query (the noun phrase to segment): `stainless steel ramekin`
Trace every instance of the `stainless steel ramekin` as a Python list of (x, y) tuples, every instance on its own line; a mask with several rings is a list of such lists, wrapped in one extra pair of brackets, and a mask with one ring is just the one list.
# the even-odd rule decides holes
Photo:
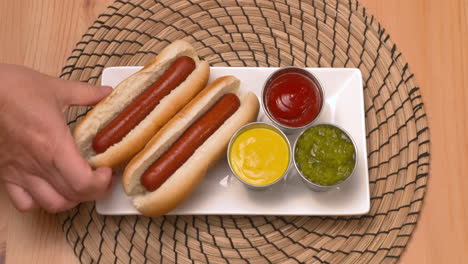
[[(287, 134), (291, 134), (302, 130), (306, 128), (311, 126), (319, 117), (323, 109), (324, 102), (325, 100), (325, 96), (323, 86), (317, 77), (306, 69), (292, 66), (288, 67), (281, 68), (272, 73), (267, 79), (264, 84), (262, 88), (261, 97), (261, 104), (264, 111), (267, 117), (278, 127)], [(304, 75), (311, 79), (315, 83), (318, 88), (321, 99), (321, 104), (319, 112), (315, 118), (309, 123), (303, 126), (299, 127), (293, 127), (282, 124), (275, 119), (270, 113), (266, 105), (266, 94), (268, 85), (281, 75), (288, 73), (299, 73)]]
[[(334, 188), (338, 187), (352, 177), (352, 176), (356, 170), (358, 158), (358, 153), (357, 146), (354, 140), (348, 132), (339, 126), (327, 123), (320, 123), (303, 130), (296, 139), (294, 143), (293, 150), (293, 160), (294, 166), (297, 172), (305, 183), (311, 190), (321, 192), (327, 191)], [(339, 129), (346, 134), (351, 141), (354, 147), (355, 153), (355, 161), (353, 170), (347, 178), (340, 182), (336, 184), (328, 186), (318, 184), (313, 182), (306, 177), (300, 170), (297, 164), (296, 159), (296, 146), (298, 141), (307, 130), (317, 126), (321, 126), (322, 125), (326, 125), (334, 127)]]
[[(267, 189), (273, 185), (283, 180), (283, 178), (287, 175), (290, 170), (292, 161), (292, 155), (291, 146), (289, 141), (287, 137), (281, 130), (274, 126), (263, 122), (253, 122), (255, 123), (250, 123), (244, 126), (237, 130), (235, 134), (231, 138), (228, 146), (227, 153), (227, 158), (229, 166), (232, 172), (240, 182), (244, 184), (249, 188), (256, 190), (262, 190)], [(266, 185), (253, 185), (248, 183), (244, 181), (237, 175), (232, 166), (230, 159), (230, 154), (232, 146), (235, 141), (239, 135), (246, 131), (255, 128), (264, 128), (269, 129), (279, 134), (285, 141), (288, 147), (289, 155), (288, 167), (287, 168), (281, 177), (280, 177), (274, 182), (270, 184)]]

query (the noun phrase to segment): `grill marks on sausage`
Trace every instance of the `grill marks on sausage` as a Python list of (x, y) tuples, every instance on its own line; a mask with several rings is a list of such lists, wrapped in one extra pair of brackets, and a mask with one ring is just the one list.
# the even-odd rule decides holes
[(168, 178), (190, 158), (197, 148), (201, 146), (227, 119), (235, 113), (240, 106), (240, 100), (235, 94), (230, 93), (226, 94), (200, 118), (186, 130), (178, 140), (157, 160), (145, 171), (141, 178), (141, 184), (149, 191), (153, 191), (160, 187)]
[(96, 153), (103, 153), (111, 146), (119, 142), (135, 127), (159, 104), (161, 100), (182, 83), (195, 70), (196, 65), (192, 58), (186, 56), (182, 56), (177, 59), (163, 74), (162, 76), (134, 100), (113, 120), (97, 133), (92, 143), (93, 148)]

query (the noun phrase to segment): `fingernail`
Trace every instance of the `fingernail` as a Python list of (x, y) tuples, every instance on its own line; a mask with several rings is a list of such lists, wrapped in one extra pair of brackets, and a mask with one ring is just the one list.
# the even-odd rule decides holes
[(108, 86), (102, 86), (101, 85), (100, 90), (103, 95), (107, 95), (113, 90), (112, 87)]

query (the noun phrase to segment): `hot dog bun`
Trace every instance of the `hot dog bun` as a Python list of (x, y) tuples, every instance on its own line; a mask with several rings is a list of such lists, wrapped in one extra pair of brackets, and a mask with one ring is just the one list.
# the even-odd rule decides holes
[[(259, 103), (257, 98), (253, 93), (239, 94), (240, 81), (232, 76), (225, 76), (216, 80), (204, 89), (156, 134), (140, 153), (131, 160), (124, 171), (122, 183), (125, 191), (128, 195), (133, 196), (133, 202), (135, 206), (142, 214), (153, 217), (165, 214), (174, 208), (188, 197), (205, 175), (207, 170), (225, 153), (230, 137), (242, 126), (257, 119), (259, 108)], [(236, 93), (240, 99), (241, 105), (234, 114), (225, 121), (223, 125), (200, 146), (196, 150), (190, 158), (155, 191), (149, 193), (141, 184), (140, 179), (145, 171), (176, 141), (187, 128), (211, 108), (213, 104), (226, 93)]]
[[(94, 107), (78, 125), (75, 129), (73, 134), (79, 150), (83, 157), (87, 159), (92, 167), (115, 167), (130, 159), (144, 147), (154, 134), (194, 97), (206, 84), (209, 77), (209, 64), (205, 61), (200, 61), (194, 48), (185, 41), (177, 40), (164, 49), (150, 62), (141, 70), (127, 78), (114, 88), (112, 93)], [(102, 153), (96, 154), (92, 146), (92, 142), (97, 133), (113, 119), (140, 94), (160, 77), (176, 59), (182, 56), (186, 56), (192, 58), (196, 65), (195, 70), (178, 86), (162, 99), (149, 115), (134, 128), (119, 142), (111, 146)]]

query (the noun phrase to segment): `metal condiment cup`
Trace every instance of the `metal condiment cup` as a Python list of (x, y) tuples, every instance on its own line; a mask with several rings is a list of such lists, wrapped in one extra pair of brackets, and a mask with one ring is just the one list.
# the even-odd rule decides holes
[[(232, 172), (240, 182), (244, 184), (249, 188), (256, 190), (262, 190), (266, 189), (279, 182), (287, 175), (291, 167), (292, 159), (292, 154), (290, 142), (286, 136), (281, 130), (274, 126), (263, 122), (253, 122), (255, 123), (250, 123), (244, 126), (237, 130), (230, 140), (227, 151), (227, 157), (229, 166)], [(230, 158), (230, 154), (232, 146), (238, 136), (244, 132), (256, 128), (264, 128), (269, 129), (279, 134), (285, 141), (288, 147), (288, 152), (289, 157), (288, 166), (283, 175), (274, 182), (270, 184), (266, 185), (253, 185), (246, 182), (239, 177), (234, 170), (231, 163)]]
[[(283, 131), (288, 134), (294, 133), (306, 128), (310, 127), (319, 117), (322, 111), (325, 99), (324, 91), (323, 86), (317, 77), (309, 71), (303, 68), (291, 66), (278, 69), (269, 76), (265, 82), (262, 88), (261, 97), (261, 104), (264, 111), (267, 117), (277, 126)], [(316, 85), (318, 89), (319, 93), (321, 97), (321, 103), (319, 112), (315, 118), (309, 123), (303, 126), (299, 127), (293, 127), (282, 124), (275, 119), (270, 113), (266, 104), (266, 98), (267, 88), (271, 82), (277, 79), (281, 75), (288, 73), (299, 73), (311, 79)]]
[[(348, 132), (339, 126), (327, 123), (321, 123), (312, 126), (305, 130), (301, 132), (294, 142), (293, 151), (293, 160), (294, 166), (297, 172), (301, 177), (302, 179), (311, 190), (321, 192), (327, 191), (331, 189), (335, 188), (339, 186), (348, 180), (353, 175), (356, 170), (358, 158), (357, 146), (354, 140)], [(351, 141), (354, 147), (355, 153), (355, 161), (353, 171), (348, 175), (346, 179), (333, 185), (328, 186), (322, 185), (315, 183), (310, 180), (302, 173), (297, 164), (296, 159), (296, 148), (297, 143), (302, 136), (307, 130), (317, 126), (321, 126), (322, 125), (326, 125), (334, 127), (339, 129), (346, 134)]]

